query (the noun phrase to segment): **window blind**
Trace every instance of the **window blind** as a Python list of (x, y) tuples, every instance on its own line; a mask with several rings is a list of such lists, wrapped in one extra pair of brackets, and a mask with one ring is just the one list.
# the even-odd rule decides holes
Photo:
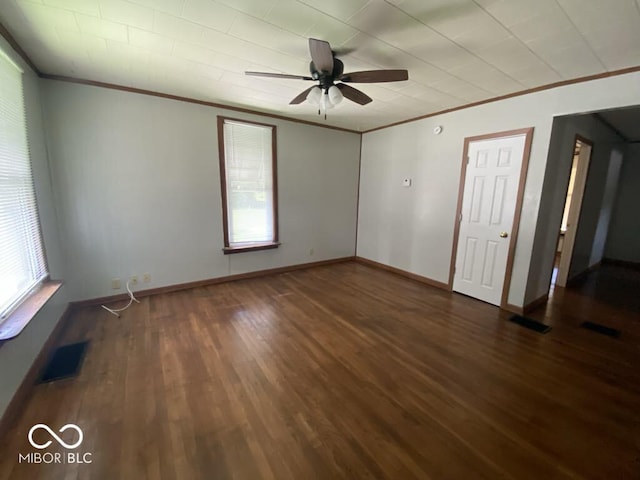
[(10, 314), (48, 275), (42, 244), (27, 137), (23, 90), (22, 71), (0, 50), (0, 322)]
[(224, 139), (226, 192), (228, 219), (229, 247), (270, 243), (275, 241), (274, 199), (273, 186), (272, 127), (224, 120)]

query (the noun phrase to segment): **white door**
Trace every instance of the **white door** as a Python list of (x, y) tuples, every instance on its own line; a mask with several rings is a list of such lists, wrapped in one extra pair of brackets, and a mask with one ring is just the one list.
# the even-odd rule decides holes
[(470, 142), (468, 148), (468, 162), (466, 170), (460, 224), (453, 285), (453, 290), (498, 306), (501, 304), (511, 231), (513, 223), (526, 136), (523, 134), (515, 136), (495, 138)]

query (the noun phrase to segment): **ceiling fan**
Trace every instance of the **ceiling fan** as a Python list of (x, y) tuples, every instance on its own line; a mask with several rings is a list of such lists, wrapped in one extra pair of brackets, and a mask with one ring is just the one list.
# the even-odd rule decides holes
[(264, 72), (258, 72), (246, 71), (245, 75), (268, 77), (317, 81), (319, 84), (306, 89), (293, 99), (289, 104), (299, 104), (308, 99), (311, 103), (317, 103), (319, 108), (325, 111), (325, 118), (327, 109), (332, 107), (341, 101), (343, 97), (361, 105), (366, 105), (373, 100), (363, 92), (346, 83), (368, 83), (391, 82), (408, 80), (408, 71), (403, 69), (389, 70), (375, 70), (344, 73), (344, 63), (337, 58), (329, 43), (325, 41), (309, 38), (309, 48), (312, 61), (310, 63), (310, 76), (305, 76)]

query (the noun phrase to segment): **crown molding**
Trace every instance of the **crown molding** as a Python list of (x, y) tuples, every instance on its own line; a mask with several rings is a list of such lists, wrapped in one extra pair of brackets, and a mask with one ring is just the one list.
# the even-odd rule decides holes
[(443, 110), (365, 130), (356, 130), (323, 124), (288, 116), (259, 111), (248, 108), (240, 107), (148, 90), (74, 77), (50, 74), (40, 71), (30, 58), (2, 23), (0, 23), (0, 34), (40, 78), (94, 86), (153, 96), (229, 110), (313, 126), (362, 135), (384, 129), (478, 106), (565, 86), (632, 73), (640, 72), (640, 65), (556, 82), (512, 93), (462, 105), (457, 107)]
[(40, 77), (44, 79), (52, 80), (98, 87), (152, 96), (222, 109), (281, 120), (350, 133), (361, 134), (360, 131), (299, 119), (292, 117), (254, 110), (246, 108), (208, 101), (143, 89), (104, 82), (73, 77), (45, 73), (41, 73)]
[(31, 59), (3, 24), (0, 21), (0, 34), (9, 44), (14, 50), (39, 77), (41, 74), (40, 70), (36, 66)]
[(544, 85), (520, 91), (475, 102), (448, 109), (443, 110), (404, 120), (385, 125), (371, 129), (361, 131), (362, 134), (370, 133), (376, 131), (440, 115), (478, 106), (499, 101), (552, 89), (564, 86), (580, 83), (637, 72), (640, 72), (640, 65), (637, 66), (591, 75)]

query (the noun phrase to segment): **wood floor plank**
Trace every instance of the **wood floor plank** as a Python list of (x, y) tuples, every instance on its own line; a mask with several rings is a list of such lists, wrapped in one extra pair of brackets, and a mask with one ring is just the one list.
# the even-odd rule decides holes
[[(640, 274), (609, 266), (593, 273), (575, 288), (555, 291), (550, 304), (532, 316), (554, 327), (544, 336), (509, 322), (507, 312), (463, 296), (441, 291), (376, 268), (351, 262), (147, 297), (117, 318), (99, 307), (88, 307), (74, 313), (60, 343), (91, 341), (80, 375), (74, 378), (35, 386), (21, 417), (1, 443), (0, 479), (289, 479), (380, 478), (461, 479), (640, 479), (640, 302), (619, 292), (638, 292)], [(91, 464), (18, 464), (18, 454), (33, 451), (26, 434), (34, 423), (45, 423), (55, 430), (70, 422), (83, 428), (85, 442), (76, 450), (93, 454)], [(617, 340), (578, 327), (585, 320), (607, 324), (623, 332)], [(46, 451), (66, 453), (57, 443)]]

